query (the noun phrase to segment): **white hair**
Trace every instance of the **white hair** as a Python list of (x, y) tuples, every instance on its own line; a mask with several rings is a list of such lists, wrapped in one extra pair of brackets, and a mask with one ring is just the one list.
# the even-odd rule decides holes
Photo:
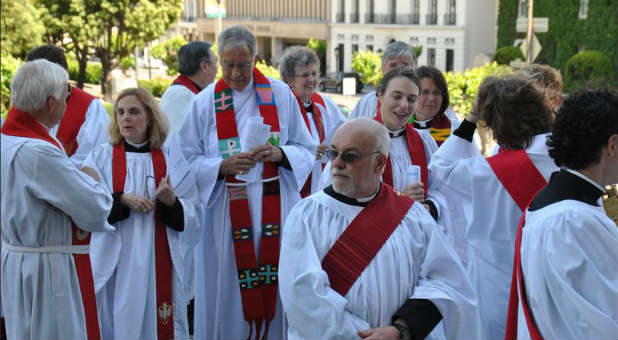
[(67, 85), (69, 77), (67, 71), (60, 66), (45, 59), (38, 59), (36, 60), (27, 62), (20, 67), (14, 76), (11, 82), (11, 104), (16, 108), (25, 112), (32, 112), (41, 109), (46, 105), (47, 99), (51, 96), (58, 100), (62, 96), (63, 90)]
[(377, 150), (384, 156), (388, 157), (390, 149), (390, 137), (386, 128), (381, 124), (373, 119), (367, 118), (361, 117), (363, 118), (355, 118), (348, 121), (342, 125), (339, 129), (344, 128), (350, 128), (350, 126), (359, 128), (365, 130), (369, 135), (373, 135), (375, 138), (375, 146)]
[(250, 53), (254, 56), (257, 54), (257, 42), (255, 36), (247, 27), (240, 25), (234, 25), (222, 31), (219, 36), (217, 40), (218, 48), (218, 53), (221, 57), (223, 51), (230, 48), (242, 48), (247, 47)]

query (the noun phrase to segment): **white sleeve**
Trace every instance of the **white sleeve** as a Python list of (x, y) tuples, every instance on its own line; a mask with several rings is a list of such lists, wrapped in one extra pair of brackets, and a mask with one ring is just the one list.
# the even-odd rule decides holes
[(324, 143), (324, 144), (329, 145), (331, 144), (332, 138), (335, 132), (342, 124), (346, 122), (346, 118), (344, 116), (341, 112), (338, 106), (326, 95), (322, 95), (326, 106), (327, 113), (325, 119), (324, 119), (326, 123), (325, 126), (326, 131), (325, 132), (326, 137)]
[(476, 171), (477, 173), (481, 162), (485, 162), (478, 150), (472, 143), (455, 135), (451, 135), (433, 155), (429, 165), (430, 181), (439, 181), (443, 184), (447, 185), (450, 189), (467, 198), (471, 197), (472, 189), (472, 182)]
[(103, 103), (100, 99), (96, 98), (90, 104), (86, 113), (84, 122), (81, 127), (76, 138), (78, 145), (76, 152), (71, 157), (71, 159), (76, 165), (81, 166), (90, 152), (97, 146), (102, 144), (108, 141), (107, 134), (107, 130), (110, 121), (109, 118), (108, 113)]
[(283, 232), (281, 247), (279, 274), (279, 289), (283, 307), (290, 325), (290, 338), (298, 337), (304, 339), (358, 339), (357, 331), (370, 328), (368, 322), (351, 313), (346, 307), (348, 301), (342, 296), (331, 288), (327, 273), (322, 269), (320, 260), (311, 235), (311, 225), (306, 222), (306, 216), (312, 216), (310, 199), (306, 199), (298, 203), (291, 211), (286, 221), (286, 227)]

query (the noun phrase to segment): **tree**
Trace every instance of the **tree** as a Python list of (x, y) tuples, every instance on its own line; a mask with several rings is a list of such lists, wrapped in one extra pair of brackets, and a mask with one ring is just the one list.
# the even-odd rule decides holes
[(308, 42), (306, 46), (314, 51), (318, 57), (320, 61), (320, 72), (325, 74), (326, 70), (326, 54), (327, 46), (326, 41), (313, 38), (311, 38)]
[(177, 55), (179, 50), (183, 45), (187, 44), (187, 42), (182, 35), (177, 35), (172, 38), (167, 40), (164, 42), (156, 45), (151, 49), (152, 55), (156, 58), (160, 59), (166, 64), (167, 68), (167, 74), (171, 76), (178, 73), (178, 66)]
[(352, 67), (357, 74), (359, 74), (361, 83), (366, 84), (370, 84), (376, 87), (380, 82), (382, 78), (381, 67), (381, 53), (376, 53), (369, 50), (363, 51), (358, 51), (354, 53), (352, 60)]
[(41, 15), (41, 10), (34, 6), (31, 0), (14, 0), (10, 1), (2, 1), (0, 14), (1, 34), (1, 45), (3, 57), (9, 55), (17, 58), (24, 59), (28, 51), (42, 43), (45, 30), (44, 26), (40, 19)]
[(100, 37), (92, 42), (96, 54), (101, 61), (103, 69), (101, 82), (103, 95), (108, 99), (111, 95), (111, 70), (118, 66), (122, 58), (131, 54), (136, 46), (142, 46), (158, 38), (173, 24), (179, 19), (182, 9), (182, 0), (82, 0), (90, 5), (88, 11), (92, 16), (90, 23), (97, 25), (101, 33)]

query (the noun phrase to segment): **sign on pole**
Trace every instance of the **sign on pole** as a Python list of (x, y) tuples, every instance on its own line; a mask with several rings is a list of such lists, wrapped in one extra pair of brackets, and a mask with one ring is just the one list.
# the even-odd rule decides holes
[[(538, 39), (535, 34), (532, 34), (531, 43), (531, 47), (530, 52), (531, 54), (530, 63), (533, 63), (540, 53), (542, 47)], [(528, 47), (527, 42), (528, 41), (524, 40), (520, 47), (521, 50), (525, 57), (527, 55)]]
[[(537, 18), (533, 18), (533, 31), (536, 33), (544, 33), (548, 32), (549, 25), (547, 17), (541, 17)], [(518, 18), (516, 22), (516, 32), (527, 32), (528, 19), (524, 17), (522, 18)]]

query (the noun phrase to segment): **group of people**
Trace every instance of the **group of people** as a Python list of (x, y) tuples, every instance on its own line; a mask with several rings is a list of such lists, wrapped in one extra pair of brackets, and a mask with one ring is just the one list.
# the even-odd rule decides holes
[[(547, 66), (534, 65), (508, 77), (487, 77), (480, 85), (472, 111), (461, 122), (450, 107), (448, 89), (442, 72), (430, 66), (416, 67), (413, 51), (403, 42), (389, 43), (382, 56), (383, 79), (375, 91), (364, 96), (347, 119), (329, 97), (318, 93), (320, 61), (312, 50), (299, 46), (287, 48), (278, 62), (282, 81), (265, 77), (257, 68), (257, 38), (244, 26), (231, 26), (218, 35), (217, 57), (207, 42), (191, 42), (178, 50), (179, 75), (158, 102), (143, 88), (126, 89), (117, 96), (109, 119), (101, 101), (69, 85), (63, 50), (45, 45), (32, 51), (11, 82), (11, 109), (2, 127), (2, 212), (1, 303), (8, 339), (189, 339), (289, 338), (293, 339), (554, 338), (614, 338), (618, 337), (618, 228), (604, 213), (600, 200), (605, 185), (618, 183), (618, 93), (605, 89), (578, 91), (562, 102), (560, 73)], [(473, 141), (479, 119), (488, 126), (499, 146), (485, 159)], [(223, 77), (214, 82), (219, 62)], [(195, 312), (186, 312), (192, 298)]]

